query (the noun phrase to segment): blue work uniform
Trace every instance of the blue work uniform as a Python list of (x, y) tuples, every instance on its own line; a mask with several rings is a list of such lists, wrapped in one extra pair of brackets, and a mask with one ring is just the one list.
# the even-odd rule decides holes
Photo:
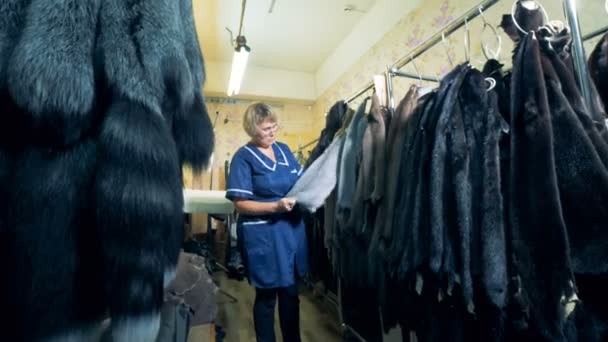
[[(296, 273), (301, 276), (308, 272), (307, 240), (303, 220), (296, 212), (255, 216), (239, 215), (237, 231), (242, 248), (244, 262), (249, 274), (250, 283), (257, 288), (270, 288), (287, 287), (295, 283)], [(262, 202), (274, 202), (284, 198), (302, 173), (302, 169), (286, 144), (275, 142), (272, 146), (276, 160), (274, 162), (253, 145), (248, 144), (240, 148), (233, 157), (227, 182), (227, 198), (233, 200), (238, 198)]]

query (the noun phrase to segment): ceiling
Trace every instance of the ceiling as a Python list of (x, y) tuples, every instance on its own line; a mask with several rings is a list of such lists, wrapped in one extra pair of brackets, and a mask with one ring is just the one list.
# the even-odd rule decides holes
[[(250, 64), (258, 66), (295, 71), (314, 72), (349, 33), (368, 9), (372, 7), (377, 0), (276, 0), (272, 13), (268, 12), (273, 0), (248, 0), (243, 25), (243, 34), (251, 47)], [(231, 62), (233, 52), (227, 27), (236, 35), (238, 31), (242, 0), (194, 0), (195, 21), (205, 60)], [(345, 6), (352, 6), (355, 10), (345, 11)]]

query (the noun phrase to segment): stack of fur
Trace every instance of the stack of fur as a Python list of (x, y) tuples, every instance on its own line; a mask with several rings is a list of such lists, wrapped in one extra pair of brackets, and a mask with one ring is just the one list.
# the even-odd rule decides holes
[(182, 212), (183, 203), (181, 165), (186, 162), (197, 168), (203, 167), (213, 150), (214, 136), (201, 91), (205, 76), (204, 65), (194, 26), (191, 0), (55, 0), (1, 0), (0, 5), (0, 261), (3, 274), (0, 287), (0, 308), (13, 318), (0, 322), (0, 341), (93, 341), (101, 320), (111, 316), (111, 333), (113, 341), (152, 341), (156, 338), (164, 284), (171, 280), (183, 235)]

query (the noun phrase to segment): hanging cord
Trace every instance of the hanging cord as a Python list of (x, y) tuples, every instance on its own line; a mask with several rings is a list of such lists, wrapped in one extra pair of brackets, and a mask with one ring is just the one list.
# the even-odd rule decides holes
[(244, 18), (245, 11), (246, 5), (246, 1), (248, 0), (243, 0), (242, 3), (242, 9), (240, 18), (240, 22), (238, 36), (242, 36), (242, 30)]

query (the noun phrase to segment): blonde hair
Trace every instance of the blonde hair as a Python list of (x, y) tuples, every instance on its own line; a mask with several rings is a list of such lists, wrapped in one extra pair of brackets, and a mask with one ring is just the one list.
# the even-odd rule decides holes
[(264, 103), (260, 102), (256, 102), (248, 106), (245, 112), (243, 119), (243, 127), (245, 131), (250, 137), (254, 137), (257, 131), (256, 128), (257, 126), (266, 120), (270, 120), (271, 122), (276, 123), (278, 119), (276, 115), (272, 110), (270, 106)]

